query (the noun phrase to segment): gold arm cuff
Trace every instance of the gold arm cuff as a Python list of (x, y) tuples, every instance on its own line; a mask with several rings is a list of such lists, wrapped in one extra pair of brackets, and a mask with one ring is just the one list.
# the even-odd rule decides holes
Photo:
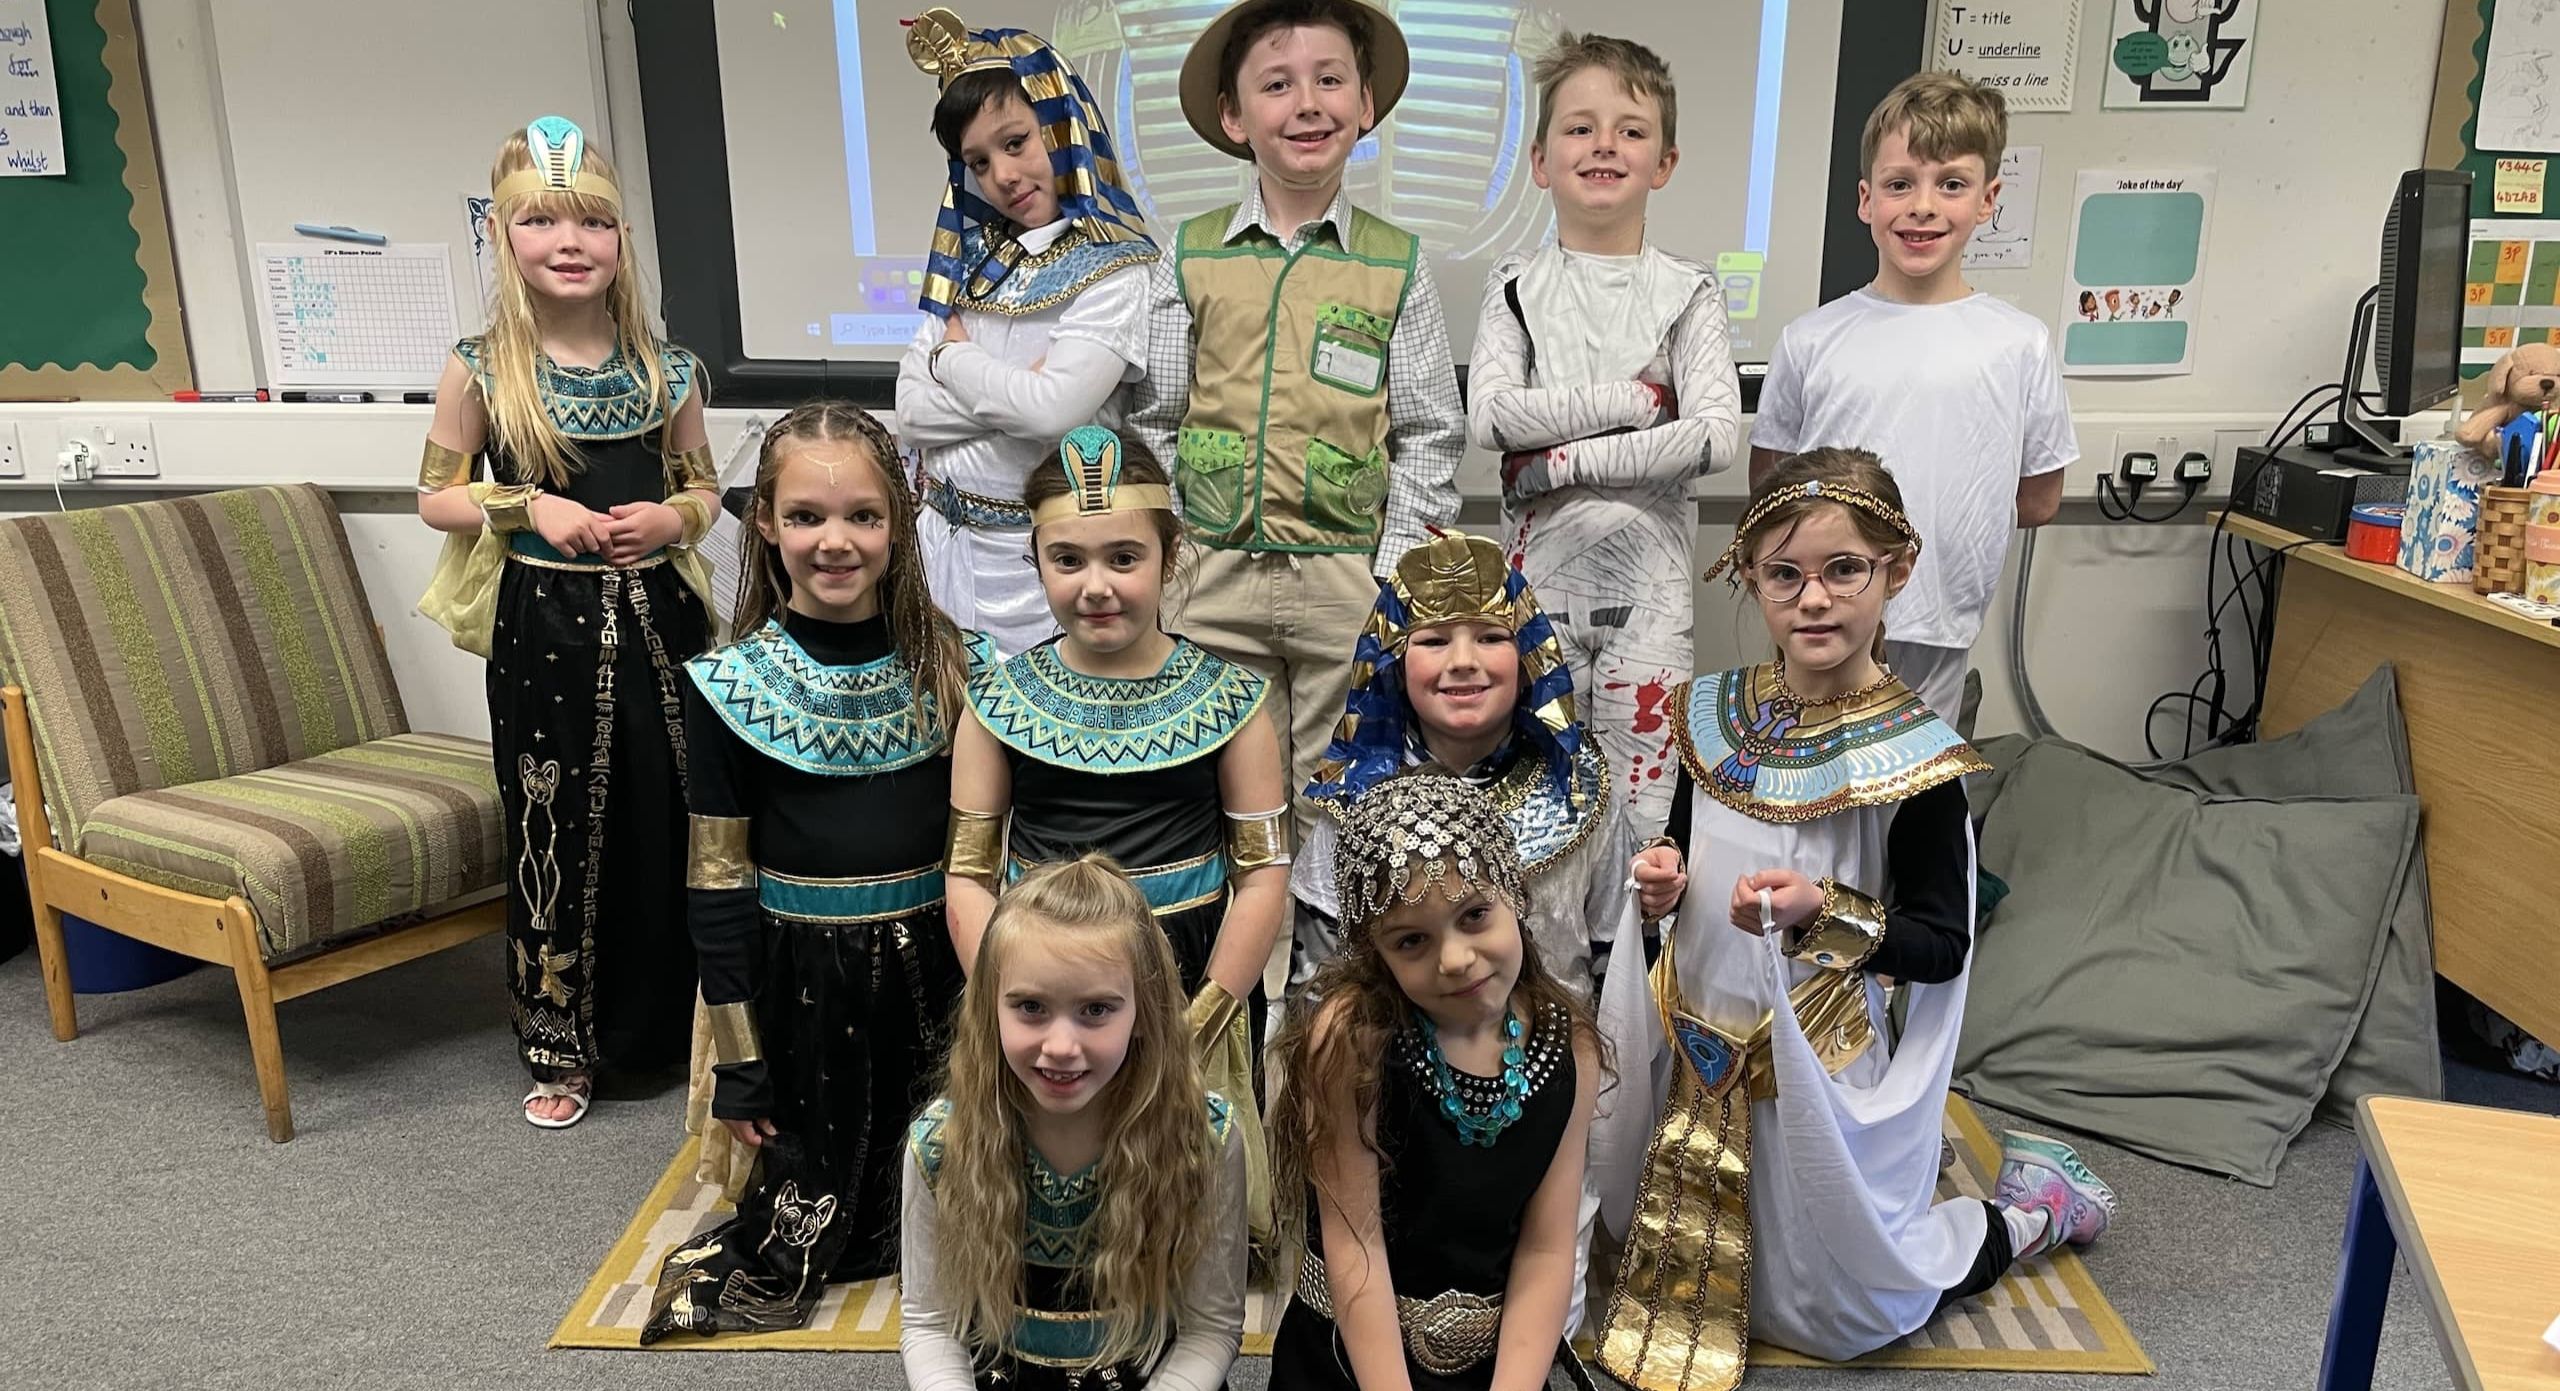
[(470, 497), (482, 512), (488, 530), (502, 535), (534, 529), (530, 513), (530, 503), (541, 491), (537, 484), (503, 485), (485, 482), (470, 484)]
[(944, 868), (947, 875), (974, 880), (994, 891), (1002, 882), (1005, 815), (969, 811), (954, 807), (951, 811)]
[(677, 488), (680, 492), (694, 489), (717, 490), (718, 478), (711, 449), (707, 442), (677, 454), (674, 460)]
[(728, 890), (756, 887), (758, 876), (750, 855), (750, 819), (696, 815), (689, 818), (689, 858), (686, 882), (689, 889)]
[(1288, 809), (1284, 807), (1270, 812), (1242, 814), (1227, 812), (1228, 852), (1231, 882), (1257, 869), (1291, 864), (1291, 857), (1287, 837)]
[(472, 456), (429, 441), (424, 442), (419, 479), (420, 492), (435, 492), (454, 485), (467, 483), (471, 480)]
[(706, 1006), (715, 1065), (731, 1065), (762, 1061), (760, 1040), (750, 1004), (745, 1001)]
[(1788, 957), (1807, 960), (1824, 969), (1846, 972), (1861, 969), (1880, 946), (1885, 931), (1885, 910), (1880, 902), (1829, 877), (1820, 881), (1823, 897), (1820, 912), (1812, 922), (1792, 935), (1784, 950)]
[(1214, 980), (1205, 980), (1187, 1008), (1186, 1020), (1195, 1039), (1205, 1041), (1213, 1037), (1231, 1024), (1242, 1003), (1225, 988)]
[(677, 512), (684, 519), (683, 530), (677, 545), (688, 548), (697, 545), (710, 531), (713, 521), (710, 509), (701, 499), (690, 492), (680, 492), (667, 498), (664, 504)]

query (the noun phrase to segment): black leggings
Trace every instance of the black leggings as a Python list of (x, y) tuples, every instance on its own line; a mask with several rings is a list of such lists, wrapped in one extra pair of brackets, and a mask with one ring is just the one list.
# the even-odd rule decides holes
[(1936, 1311), (1941, 1312), (1950, 1304), (1973, 1297), (1992, 1288), (2012, 1264), (2014, 1256), (2010, 1233), (2001, 1209), (1984, 1199), (1987, 1227), (1982, 1246), (1972, 1267), (1963, 1279), (1942, 1294)]

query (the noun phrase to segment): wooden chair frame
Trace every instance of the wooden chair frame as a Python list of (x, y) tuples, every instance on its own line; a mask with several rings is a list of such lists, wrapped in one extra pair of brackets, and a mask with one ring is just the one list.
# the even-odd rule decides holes
[(294, 1137), (276, 1010), (278, 1003), (438, 952), (504, 928), (507, 906), (505, 896), (476, 900), (415, 925), (366, 937), (271, 970), (261, 953), (252, 906), (240, 895), (217, 899), (164, 888), (89, 863), (53, 845), (25, 692), (15, 684), (0, 688), (0, 711), (17, 811), (41, 970), (54, 1036), (65, 1043), (77, 1037), (77, 1020), (61, 917), (67, 912), (121, 935), (233, 971), (242, 1003), (269, 1135), (280, 1144)]

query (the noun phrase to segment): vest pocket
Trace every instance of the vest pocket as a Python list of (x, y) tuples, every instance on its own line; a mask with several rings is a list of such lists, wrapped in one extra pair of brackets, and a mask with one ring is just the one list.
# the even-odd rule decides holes
[(1251, 499), (1247, 495), (1249, 449), (1241, 433), (1186, 426), (1178, 431), (1176, 445), (1176, 476), (1184, 517), (1190, 529), (1222, 536), (1237, 530), (1244, 520)]
[(1374, 539), (1380, 533), (1388, 480), (1388, 461), (1382, 449), (1373, 449), (1365, 455), (1355, 455), (1319, 439), (1311, 439), (1308, 446), (1306, 511), (1309, 522), (1320, 529)]
[(1309, 353), (1310, 374), (1321, 383), (1361, 396), (1374, 397), (1385, 389), (1389, 345), (1394, 321), (1339, 302), (1325, 302), (1318, 306), (1315, 336)]

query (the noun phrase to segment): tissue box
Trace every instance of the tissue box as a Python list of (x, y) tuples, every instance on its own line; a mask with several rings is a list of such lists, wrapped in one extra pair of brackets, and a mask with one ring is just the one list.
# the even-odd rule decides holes
[(2460, 583), (2473, 580), (2481, 489), (2501, 476), (2497, 465), (2450, 439), (2426, 440), (2415, 445), (2398, 557), (2399, 567), (2429, 582)]

